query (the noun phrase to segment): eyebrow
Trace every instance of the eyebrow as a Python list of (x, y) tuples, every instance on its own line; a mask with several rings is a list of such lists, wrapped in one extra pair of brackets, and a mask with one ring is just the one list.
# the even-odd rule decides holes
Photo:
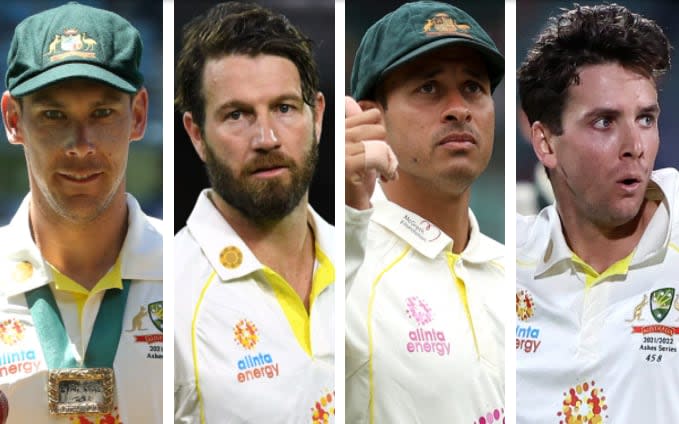
[[(218, 114), (226, 110), (233, 109), (239, 109), (248, 110), (252, 108), (251, 104), (247, 102), (239, 100), (230, 100), (223, 103), (216, 109), (215, 113)], [(284, 93), (280, 95), (273, 98), (268, 104), (273, 105), (279, 104), (286, 101), (290, 101), (295, 102), (304, 103), (304, 99), (300, 94), (294, 93)]]
[[(619, 109), (606, 107), (599, 107), (601, 108), (596, 108), (584, 114), (583, 118), (587, 120), (599, 116), (605, 116), (618, 117), (623, 114)], [(646, 106), (641, 108), (637, 114), (660, 114), (660, 108), (657, 103), (652, 105)]]

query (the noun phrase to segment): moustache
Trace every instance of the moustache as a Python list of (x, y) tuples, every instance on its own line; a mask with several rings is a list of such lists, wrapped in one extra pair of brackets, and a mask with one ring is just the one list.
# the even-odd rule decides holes
[(245, 164), (243, 171), (244, 174), (250, 174), (261, 170), (281, 167), (290, 168), (295, 168), (296, 166), (295, 162), (289, 157), (279, 152), (275, 151), (259, 155)]

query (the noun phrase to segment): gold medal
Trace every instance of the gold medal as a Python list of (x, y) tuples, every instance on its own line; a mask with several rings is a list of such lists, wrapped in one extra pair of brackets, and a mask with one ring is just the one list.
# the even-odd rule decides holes
[(60, 369), (49, 370), (48, 385), (48, 405), (50, 414), (57, 415), (80, 414), (87, 414), (98, 413), (103, 414), (110, 413), (113, 408), (114, 376), (112, 368), (64, 368)]

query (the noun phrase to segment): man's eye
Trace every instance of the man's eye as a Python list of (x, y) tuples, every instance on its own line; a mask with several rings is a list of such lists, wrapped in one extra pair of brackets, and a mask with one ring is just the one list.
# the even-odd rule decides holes
[(474, 81), (471, 81), (466, 84), (465, 89), (466, 87), (467, 92), (472, 93), (477, 93), (482, 91), (482, 86), (478, 83)]
[(287, 113), (291, 111), (292, 110), (292, 106), (288, 104), (282, 104), (280, 105), (279, 106), (279, 111), (283, 113)]
[(430, 94), (434, 92), (435, 90), (435, 86), (433, 82), (428, 82), (420, 86), (419, 90), (421, 93)]
[(609, 128), (612, 124), (612, 120), (608, 118), (603, 117), (594, 121), (593, 126), (596, 129), (605, 129)]
[(653, 127), (656, 121), (655, 117), (650, 115), (646, 115), (641, 117), (640, 120), (641, 125), (648, 128)]
[(66, 117), (65, 116), (61, 111), (57, 110), (47, 110), (43, 112), (43, 116), (48, 119), (53, 120), (63, 119)]
[(242, 112), (240, 111), (233, 111), (229, 113), (228, 113), (226, 118), (232, 120), (237, 120), (241, 118), (242, 114)]
[(113, 112), (113, 110), (109, 108), (104, 108), (100, 109), (96, 109), (93, 113), (93, 116), (98, 118), (102, 118), (110, 116)]

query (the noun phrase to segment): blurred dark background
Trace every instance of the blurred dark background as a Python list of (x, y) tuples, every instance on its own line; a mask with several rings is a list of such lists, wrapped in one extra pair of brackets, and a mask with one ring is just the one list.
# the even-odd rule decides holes
[[(113, 11), (130, 21), (140, 31), (144, 47), (141, 68), (149, 94), (149, 119), (144, 139), (131, 144), (128, 164), (127, 181), (127, 190), (137, 198), (145, 212), (151, 215), (162, 218), (162, 49), (162, 1), (146, 2), (127, 0), (80, 0), (79, 3)], [(0, 139), (0, 224), (8, 223), (29, 189), (28, 177), (22, 147), (9, 144), (3, 129)], [(14, 1), (4, 2), (0, 16), (0, 74), (2, 78), (2, 90), (5, 91), (4, 79), (7, 67), (7, 55), (15, 26), (25, 18), (41, 11), (66, 4), (65, 0), (25, 0), (20, 2)]]
[[(310, 189), (310, 202), (316, 211), (328, 221), (334, 224), (334, 179), (335, 175), (334, 156), (335, 137), (334, 132), (334, 80), (335, 68), (334, 61), (335, 47), (334, 0), (262, 0), (256, 2), (284, 15), (307, 36), (315, 42), (315, 57), (319, 68), (321, 88), (326, 100), (323, 129), (320, 144), (320, 159), (318, 168)], [(175, 233), (184, 226), (189, 215), (201, 190), (209, 185), (203, 164), (197, 155), (183, 127), (181, 115), (175, 111), (174, 118), (174, 189), (175, 216), (174, 229)], [(191, 18), (204, 12), (216, 3), (215, 1), (194, 0), (185, 2), (174, 2), (175, 30), (175, 55), (181, 49), (182, 28)]]
[[(505, 85), (504, 80), (494, 91), (496, 122), (494, 152), (487, 170), (473, 185), (471, 200), (471, 207), (479, 222), (482, 232), (499, 241), (504, 242), (505, 203), (504, 184), (505, 138), (504, 122), (505, 108)], [(404, 1), (384, 0), (377, 2), (369, 2), (354, 0), (347, 0), (346, 5), (346, 31), (345, 42), (346, 58), (345, 79), (347, 95), (350, 90), (350, 77), (355, 53), (360, 43), (361, 38), (367, 28), (383, 16), (399, 7)], [(501, 53), (505, 52), (504, 14), (504, 1), (459, 0), (450, 3), (471, 15), (486, 31), (494, 41)]]
[[(679, 167), (679, 145), (674, 139), (679, 136), (679, 120), (673, 118), (679, 108), (679, 67), (679, 59), (676, 49), (679, 45), (679, 27), (675, 24), (679, 13), (679, 2), (668, 0), (617, 0), (616, 3), (657, 22), (675, 47), (671, 54), (675, 69), (670, 71), (659, 82), (659, 98), (661, 113), (659, 120), (660, 145), (655, 168), (672, 167)], [(534, 213), (548, 202), (549, 196), (545, 195), (545, 190), (550, 188), (544, 176), (528, 139), (528, 120), (521, 116), (520, 101), (517, 94), (517, 134), (516, 138), (517, 182), (517, 211), (526, 214)], [(560, 8), (572, 9), (573, 1), (550, 0), (517, 0), (517, 67), (520, 66), (538, 34), (546, 25), (548, 17), (561, 13)], [(590, 5), (603, 3), (599, 1), (580, 0), (579, 5)], [(540, 190), (540, 196), (535, 195)]]

